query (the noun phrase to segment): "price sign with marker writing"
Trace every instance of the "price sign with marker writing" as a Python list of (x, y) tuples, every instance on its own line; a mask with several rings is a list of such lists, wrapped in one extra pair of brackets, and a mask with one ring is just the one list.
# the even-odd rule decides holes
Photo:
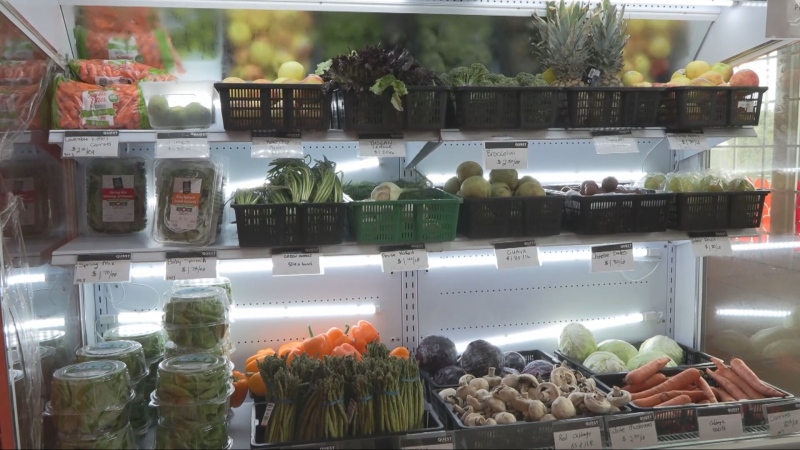
[(428, 269), (428, 255), (424, 244), (413, 244), (409, 245), (397, 245), (380, 247), (383, 272), (396, 272)]
[(166, 274), (165, 279), (169, 281), (208, 278), (217, 278), (217, 251), (207, 251), (185, 252), (166, 252)]
[(541, 265), (538, 255), (538, 247), (533, 239), (528, 241), (506, 242), (494, 244), (494, 251), (496, 259), (496, 265), (498, 269), (505, 269), (523, 267), (537, 267)]
[(529, 143), (526, 141), (488, 141), (484, 143), (484, 167), (487, 169), (525, 169), (528, 167), (528, 153)]
[(396, 133), (390, 134), (359, 134), (358, 139), (359, 151), (359, 156), (364, 157), (406, 157), (406, 147), (403, 134)]
[(324, 270), (321, 264), (320, 258), (321, 254), (318, 247), (310, 247), (306, 248), (278, 248), (272, 249), (273, 276), (312, 275), (317, 275), (324, 274)]
[(119, 134), (118, 130), (83, 130), (81, 131), (65, 131), (64, 139), (62, 147), (62, 158), (68, 158), (93, 157), (118, 157), (119, 153)]
[(609, 132), (597, 131), (592, 133), (593, 137), (593, 143), (597, 154), (635, 153), (639, 152), (637, 141), (632, 136), (631, 131), (623, 132)]
[(633, 248), (632, 243), (625, 243), (610, 245), (591, 247), (591, 272), (604, 272), (627, 271), (634, 270)]
[(794, 402), (772, 404), (763, 406), (766, 412), (770, 435), (777, 436), (792, 434), (800, 432), (800, 402)]
[(719, 256), (732, 256), (732, 250), (729, 238), (727, 232), (723, 231), (718, 231), (714, 232), (694, 232), (688, 233), (691, 240), (692, 248), (696, 257)]
[(555, 447), (556, 450), (591, 449), (600, 449), (603, 445), (601, 427), (601, 421), (596, 418), (591, 419), (585, 419), (558, 421), (553, 423), (553, 432)]
[(654, 420), (654, 413), (645, 413), (647, 414), (629, 415), (618, 418), (614, 418), (610, 416), (606, 418), (606, 424), (609, 434), (612, 448), (627, 449), (649, 447), (658, 445), (658, 436)]
[(204, 132), (171, 132), (169, 133), (157, 133), (157, 138), (155, 152), (155, 157), (160, 159), (175, 158), (206, 158), (210, 156), (210, 150), (208, 140), (208, 133)]
[(79, 255), (78, 260), (75, 266), (74, 279), (74, 284), (93, 283), (124, 282), (130, 281), (131, 253), (120, 253), (116, 254)]
[(702, 130), (667, 130), (666, 135), (669, 145), (672, 150), (703, 151), (710, 149), (708, 142)]
[(270, 132), (264, 132), (252, 131), (251, 158), (295, 158), (302, 159), (304, 156), (301, 132), (297, 131), (293, 132), (280, 132), (276, 131)]
[(703, 440), (710, 440), (734, 438), (740, 437), (744, 432), (743, 427), (742, 414), (740, 405), (730, 406), (706, 407), (698, 408), (696, 413), (700, 439)]

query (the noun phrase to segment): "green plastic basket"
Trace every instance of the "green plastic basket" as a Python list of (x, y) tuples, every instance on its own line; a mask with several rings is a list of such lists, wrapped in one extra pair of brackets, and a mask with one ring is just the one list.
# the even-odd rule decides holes
[(462, 199), (438, 189), (431, 188), (419, 191), (412, 194), (416, 199), (389, 201), (376, 201), (354, 202), (348, 204), (351, 233), (357, 242), (367, 244), (388, 244), (412, 242), (416, 243), (450, 241), (454, 240), (456, 236), (459, 208)]

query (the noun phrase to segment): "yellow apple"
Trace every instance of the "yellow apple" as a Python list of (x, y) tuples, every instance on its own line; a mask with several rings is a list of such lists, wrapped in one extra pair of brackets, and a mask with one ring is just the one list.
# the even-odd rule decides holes
[(690, 85), (692, 80), (684, 76), (680, 76), (671, 80), (669, 84), (670, 84), (674, 86), (688, 86)]
[(273, 80), (273, 83), (283, 83), (288, 80), (290, 79), (285, 77), (284, 77), (280, 77)]
[(643, 82), (637, 83), (632, 87), (652, 87), (652, 85), (650, 82), (644, 81)]
[(719, 85), (725, 82), (722, 75), (718, 72), (711, 70), (707, 72), (699, 76), (701, 77), (698, 78), (704, 78), (710, 81), (716, 85)]
[(690, 79), (694, 79), (699, 77), (705, 73), (711, 70), (710, 66), (707, 62), (703, 61), (692, 61), (686, 66), (685, 75)]
[(727, 84), (730, 80), (733, 75), (733, 68), (729, 65), (724, 63), (718, 62), (711, 66), (711, 70), (717, 72), (721, 74), (723, 79)]
[(686, 77), (686, 73), (685, 69), (680, 69), (676, 71), (675, 71), (671, 77), (671, 80), (674, 80), (675, 78), (682, 77)]
[(238, 77), (227, 77), (221, 82), (226, 83), (244, 83), (246, 82), (242, 79)]
[(635, 85), (644, 81), (644, 76), (640, 73), (636, 71), (629, 71), (624, 74), (622, 78), (623, 86), (630, 87), (635, 86)]
[(241, 47), (252, 41), (252, 31), (246, 22), (234, 21), (229, 24), (227, 32), (228, 38), (235, 47)]
[(299, 81), (306, 77), (306, 73), (305, 68), (299, 63), (295, 61), (289, 61), (283, 63), (280, 67), (278, 71), (278, 77), (284, 77)]
[(690, 83), (690, 86), (698, 87), (709, 86), (716, 86), (713, 82), (701, 77), (697, 77), (699, 78), (692, 79)]

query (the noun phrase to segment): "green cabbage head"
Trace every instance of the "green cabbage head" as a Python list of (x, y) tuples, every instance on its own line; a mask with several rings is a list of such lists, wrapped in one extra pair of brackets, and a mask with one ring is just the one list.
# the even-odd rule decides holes
[(558, 348), (564, 354), (579, 361), (584, 361), (590, 355), (597, 350), (596, 340), (591, 332), (584, 326), (578, 323), (569, 323), (562, 331), (559, 337)]
[[(627, 370), (630, 371), (635, 369), (651, 361), (667, 356), (669, 356), (660, 351), (654, 350), (648, 351), (642, 351), (637, 355), (630, 359), (626, 365)], [(677, 365), (674, 360), (670, 360), (665, 367), (676, 367)]]
[(684, 359), (684, 354), (683, 350), (677, 342), (663, 335), (658, 335), (644, 341), (639, 348), (639, 352), (642, 352), (652, 350), (656, 350), (666, 354), (668, 356), (677, 364), (681, 364)]
[(608, 339), (598, 344), (598, 351), (610, 352), (617, 356), (623, 363), (627, 363), (629, 359), (637, 355), (639, 350), (628, 342), (617, 339)]
[(583, 365), (592, 371), (598, 373), (607, 373), (622, 372), (626, 371), (626, 365), (621, 359), (611, 352), (603, 351), (596, 351), (589, 356), (583, 363)]

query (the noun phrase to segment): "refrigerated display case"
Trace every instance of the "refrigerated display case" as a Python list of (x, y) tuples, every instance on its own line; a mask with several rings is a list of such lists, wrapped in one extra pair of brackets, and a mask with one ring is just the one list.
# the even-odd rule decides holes
[[(85, 98), (90, 88), (36, 90), (57, 113), (45, 133), (35, 114), (1, 144), (0, 176), (28, 208), (16, 215), (25, 246), (4, 232), (2, 305), (18, 305), (3, 315), (8, 390), (0, 389), (0, 432), (4, 447), (109, 446), (148, 448), (184, 443), (232, 448), (269, 448), (261, 422), (271, 403), (254, 387), (242, 406), (230, 409), (226, 375), (231, 368), (248, 373), (257, 351), (307, 339), (311, 333), (368, 320), (389, 350), (405, 346), (413, 356), (422, 338), (435, 335), (449, 337), (459, 354), (478, 338), (531, 359), (555, 355), (563, 328), (574, 321), (586, 325), (597, 342), (615, 338), (636, 344), (663, 334), (682, 345), (686, 363), (705, 370), (713, 357), (744, 359), (760, 378), (794, 398), (798, 364), (794, 258), (798, 220), (797, 137), (798, 43), (765, 39), (766, 2), (684, 1), (657, 4), (626, 2), (629, 35), (624, 64), (651, 82), (665, 81), (692, 60), (721, 61), (757, 72), (764, 87), (756, 126), (705, 127), (700, 139), (708, 149), (679, 149), (663, 127), (624, 127), (630, 152), (608, 154), (599, 150), (597, 129), (573, 128), (413, 130), (387, 139), (396, 157), (376, 158), (359, 151), (366, 143), (357, 133), (336, 129), (341, 101), (334, 96), (333, 129), (301, 131), (300, 137), (279, 135), (314, 162), (334, 160), (347, 182), (403, 181), (409, 191), (445, 185), (462, 161), (485, 161), (486, 142), (524, 142), (526, 165), (518, 171), (554, 189), (613, 176), (622, 184), (634, 184), (650, 173), (717, 170), (728, 178), (747, 177), (756, 188), (769, 189), (757, 228), (727, 228), (728, 256), (698, 256), (689, 232), (646, 224), (599, 235), (600, 222), (584, 224), (578, 231), (467, 240), (456, 226), (455, 197), (378, 202), (314, 212), (312, 207), (285, 222), (287, 228), (304, 228), (305, 233), (286, 232), (277, 239), (285, 248), (245, 246), (239, 239), (245, 221), (263, 228), (270, 222), (262, 216), (238, 216), (224, 201), (242, 205), (236, 191), (261, 186), (276, 156), (257, 132), (226, 129), (219, 96), (207, 103), (214, 110), (208, 127), (196, 129), (180, 120), (192, 99), (169, 99), (163, 128), (187, 128), (198, 136), (165, 136), (157, 129), (155, 94), (140, 98), (113, 87), (118, 73), (99, 73), (93, 83), (128, 103), (117, 122), (57, 103)], [(69, 74), (67, 59), (130, 59), (163, 72), (146, 72), (191, 83), (235, 77), (250, 81), (276, 79), (281, 64), (295, 59), (310, 73), (318, 62), (377, 41), (409, 48), (425, 66), (440, 72), (479, 61), (494, 73), (543, 72), (529, 54), (529, 15), (546, 10), (542, 1), (468, 3), (445, 0), (406, 2), (277, 2), (48, 0), (37, 3), (5, 0), (0, 12), (17, 39), (4, 47), (4, 59), (46, 61), (47, 73)], [(144, 348), (146, 372), (126, 396), (100, 408), (110, 415), (129, 403), (138, 405), (130, 424), (113, 429), (85, 422), (87, 405), (44, 411), (52, 398), (53, 372), (75, 363), (80, 348), (117, 339), (119, 327), (165, 328), (166, 343), (147, 333), (126, 332), (121, 341), (135, 340)], [(487, 436), (483, 428), (464, 428), (426, 394), (425, 416), (416, 428), (367, 440), (309, 440), (297, 446), (392, 447), (439, 444), (448, 448), (565, 447), (553, 437), (578, 422), (557, 421), (514, 441), (512, 427)], [(731, 402), (745, 418), (741, 432), (725, 436), (699, 429), (702, 405), (673, 409), (679, 418), (656, 416), (657, 447), (792, 448), (800, 442), (795, 425), (783, 424), (780, 437), (763, 402)], [(81, 134), (61, 127), (114, 129), (112, 158), (61, 157)], [(206, 172), (175, 159), (169, 179), (157, 167), (175, 139), (199, 138), (203, 143), (188, 145), (208, 156)], [(616, 444), (610, 429), (631, 426), (614, 420), (648, 418), (627, 407), (620, 414), (578, 424), (576, 430), (597, 428), (597, 442), (568, 441), (591, 448)], [(629, 243), (631, 270), (606, 272), (591, 268), (598, 247)], [(180, 376), (215, 387), (206, 401), (184, 404), (169, 395)], [(280, 90), (280, 100), (299, 99), (301, 105), (272, 107), (272, 124), (294, 113), (302, 120), (307, 91)], [(410, 271), (386, 261), (388, 253), (413, 250), (424, 255), (424, 268)], [(538, 262), (508, 269), (498, 258), (507, 243)], [(293, 267), (281, 262), (287, 254), (307, 261), (315, 275), (278, 276)], [(93, 432), (75, 435), (64, 430), (78, 416)], [(345, 221), (357, 221), (372, 235), (345, 235)], [(332, 241), (308, 244), (302, 238), (325, 235)], [(417, 232), (423, 226), (437, 226), (433, 239)], [(154, 229), (182, 238), (156, 240)], [(110, 267), (105, 275), (91, 272), (94, 264)], [(399, 225), (403, 212), (413, 211), (413, 220)], [(109, 368), (102, 381), (113, 384), (115, 371)], [(42, 391), (35, 402), (19, 394)], [(249, 98), (238, 106), (260, 111)], [(14, 382), (22, 365), (24, 388)], [(130, 80), (126, 89), (136, 93), (138, 80)], [(186, 416), (207, 416), (200, 425)], [(659, 210), (669, 213), (666, 195)], [(330, 238), (332, 225), (343, 232)], [(400, 243), (418, 247), (385, 248)]]

